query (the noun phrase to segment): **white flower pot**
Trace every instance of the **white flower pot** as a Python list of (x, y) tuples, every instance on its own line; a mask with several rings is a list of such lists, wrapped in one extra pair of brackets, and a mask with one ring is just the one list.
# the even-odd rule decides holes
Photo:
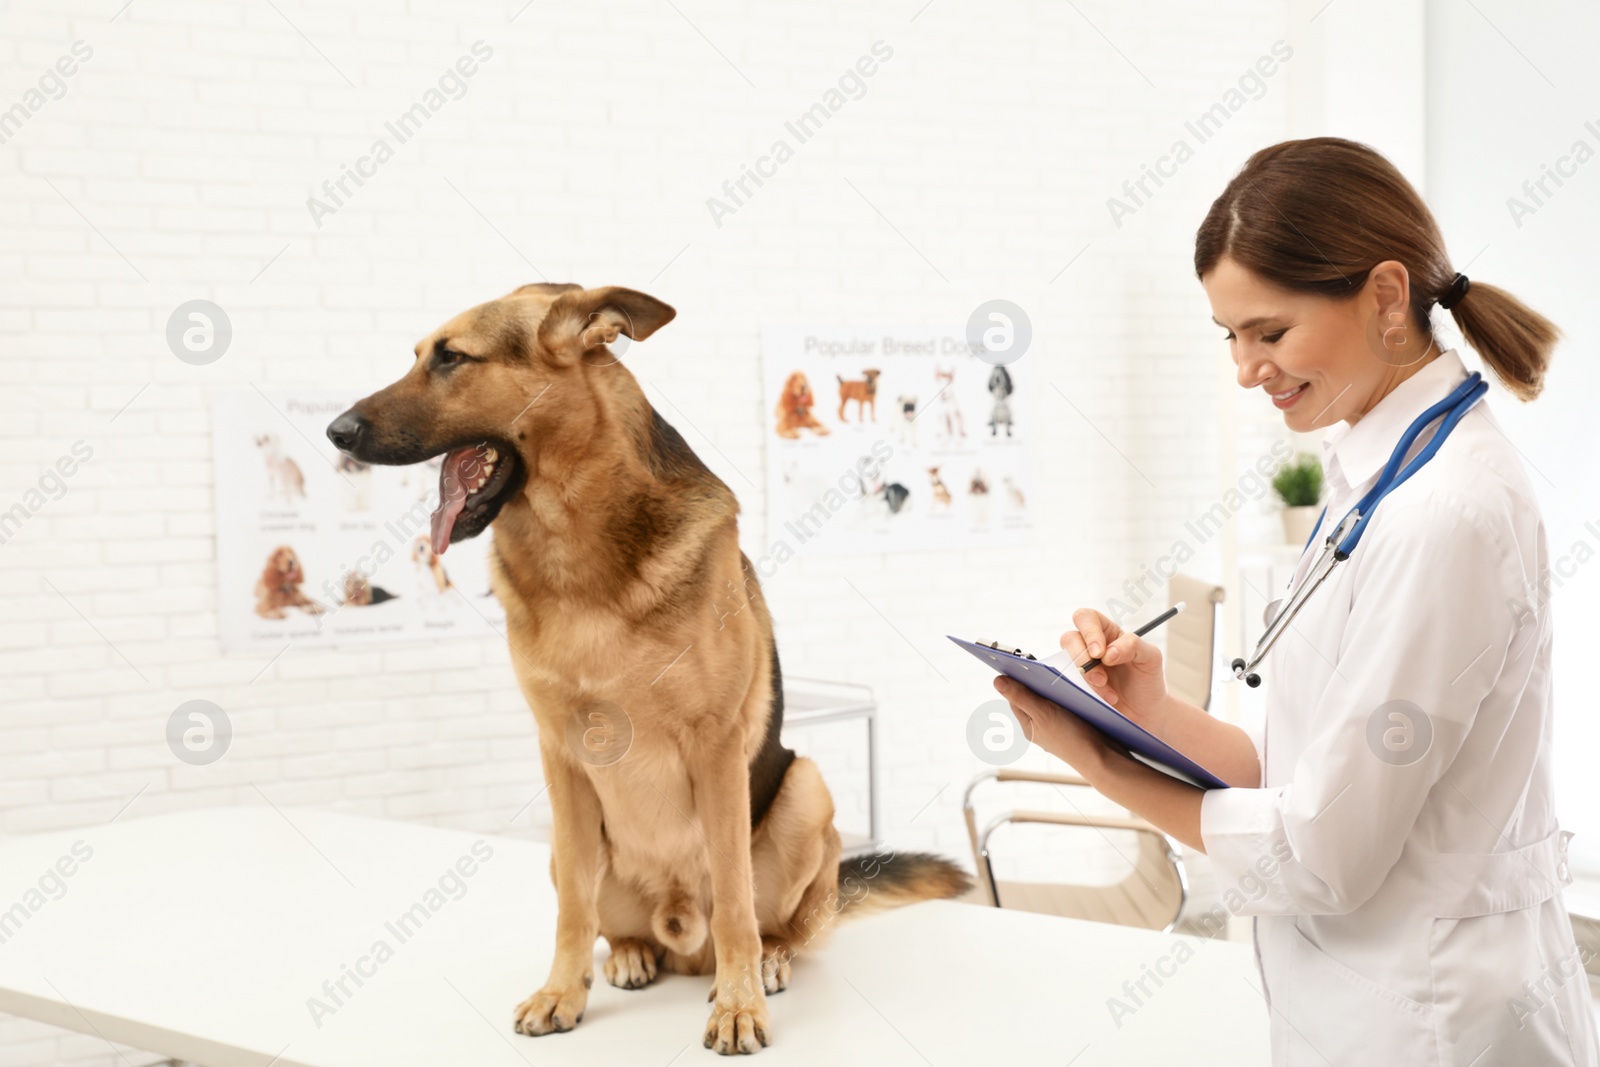
[(1294, 545), (1304, 545), (1314, 532), (1321, 509), (1318, 505), (1306, 506), (1286, 507), (1281, 512), (1286, 543)]

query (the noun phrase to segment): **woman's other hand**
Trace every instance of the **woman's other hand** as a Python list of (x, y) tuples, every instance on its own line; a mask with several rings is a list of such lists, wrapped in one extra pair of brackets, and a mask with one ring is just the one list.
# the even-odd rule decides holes
[(1124, 631), (1118, 624), (1094, 609), (1084, 608), (1074, 612), (1072, 618), (1076, 629), (1064, 633), (1059, 641), (1062, 647), (1078, 665), (1096, 657), (1103, 662), (1082, 677), (1090, 688), (1125, 716), (1158, 737), (1164, 736), (1168, 696), (1161, 652), (1156, 646), (1130, 631)]

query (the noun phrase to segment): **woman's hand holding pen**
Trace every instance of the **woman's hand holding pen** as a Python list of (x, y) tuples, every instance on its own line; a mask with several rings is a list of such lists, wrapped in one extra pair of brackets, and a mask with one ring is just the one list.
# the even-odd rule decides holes
[(1078, 665), (1098, 657), (1102, 663), (1083, 675), (1084, 681), (1103, 699), (1132, 721), (1158, 737), (1165, 736), (1168, 695), (1160, 648), (1133, 632), (1123, 630), (1118, 624), (1094, 609), (1084, 608), (1074, 612), (1072, 619), (1077, 629), (1063, 633), (1060, 645)]

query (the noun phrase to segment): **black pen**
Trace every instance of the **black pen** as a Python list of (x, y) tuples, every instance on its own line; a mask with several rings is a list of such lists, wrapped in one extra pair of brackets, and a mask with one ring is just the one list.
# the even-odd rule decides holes
[[(1185, 608), (1185, 602), (1180, 601), (1160, 615), (1135, 631), (1135, 636), (1143, 637)], [(1081, 666), (1080, 670), (1085, 675), (1091, 670), (1101, 665), (1101, 658), (1092, 658)]]

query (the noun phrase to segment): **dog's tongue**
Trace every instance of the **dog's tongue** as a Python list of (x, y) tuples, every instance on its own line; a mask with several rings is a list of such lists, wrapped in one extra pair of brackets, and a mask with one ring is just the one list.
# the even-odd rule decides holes
[(443, 555), (448, 548), (453, 527), (464, 506), (468, 491), (467, 486), (481, 470), (482, 462), (474, 446), (457, 450), (448, 454), (441, 465), (440, 480), (440, 500), (431, 517), (431, 546), (436, 555)]

